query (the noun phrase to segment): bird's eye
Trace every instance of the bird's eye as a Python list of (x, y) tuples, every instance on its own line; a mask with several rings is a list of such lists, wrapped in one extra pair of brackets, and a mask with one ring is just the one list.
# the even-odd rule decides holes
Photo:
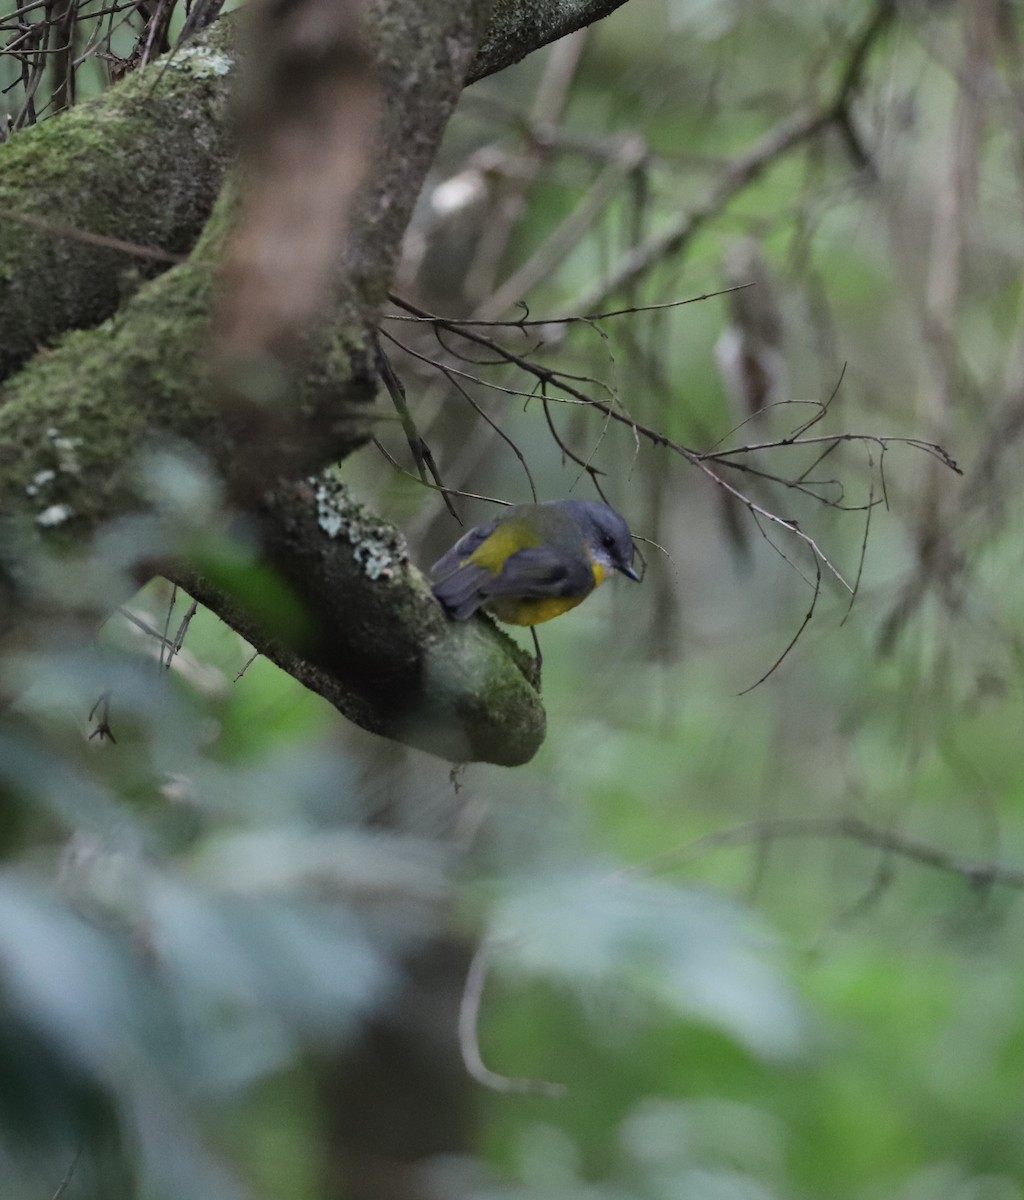
[(613, 536), (606, 533), (602, 539), (602, 543), (605, 548), (609, 549), (613, 548), (615, 544), (615, 540)]

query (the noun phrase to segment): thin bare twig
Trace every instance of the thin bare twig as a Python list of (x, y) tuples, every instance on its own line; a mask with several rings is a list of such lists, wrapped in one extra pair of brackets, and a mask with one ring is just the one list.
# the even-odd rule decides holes
[(479, 1046), (478, 1025), (483, 992), (487, 975), (489, 947), (483, 943), (476, 951), (470, 964), (459, 1008), (458, 1033), (461, 1056), (467, 1071), (473, 1079), (492, 1090), (506, 1094), (531, 1094), (560, 1098), (567, 1094), (567, 1088), (559, 1083), (536, 1079), (510, 1077), (492, 1071), (483, 1061)]
[(417, 482), (431, 490), (449, 493), (463, 498), (480, 500), (504, 506), (510, 506), (511, 502), (500, 498), (453, 488), (447, 488), (416, 476), (401, 465), (378, 439), (372, 438), (372, 443), (393, 468), (401, 474)]
[(31, 214), (23, 213), (0, 207), (0, 220), (8, 220), (56, 237), (65, 238), (122, 252), (130, 256), (175, 265), (183, 263), (186, 257), (109, 236), (96, 234)]
[(117, 741), (110, 723), (110, 705), (112, 693), (108, 690), (100, 694), (90, 711), (86, 720), (92, 721), (95, 716), (97, 720), (96, 728), (89, 734), (88, 740), (97, 739), (101, 742), (107, 740), (116, 745)]
[(762, 684), (778, 669), (797, 643), (814, 615), (821, 592), (821, 563), (816, 557), (814, 561), (816, 574), (812, 599), (809, 607), (801, 623), (782, 652), (766, 671), (752, 684), (737, 694), (740, 696), (746, 695)]
[[(490, 351), (538, 380), (543, 388), (554, 387), (567, 394), (568, 401), (585, 404), (630, 428), (652, 444), (666, 447), (696, 466), (715, 484), (731, 494), (752, 512), (785, 529), (807, 545), (827, 571), (848, 591), (853, 592), (851, 586), (815, 539), (801, 529), (797, 522), (779, 516), (725, 480), (711, 465), (728, 466), (800, 490), (820, 502), (835, 507), (842, 506), (789, 479), (765, 472), (749, 464), (732, 461), (742, 453), (804, 445), (819, 445), (839, 441), (871, 441), (884, 448), (894, 444), (904, 444), (926, 451), (954, 471), (960, 469), (941, 446), (920, 439), (875, 435), (840, 434), (797, 438), (792, 436), (724, 451), (702, 452), (674, 440), (652, 427), (638, 422), (612, 405), (577, 388), (562, 372), (538, 363), (505, 347), (494, 339), (456, 320), (436, 316), (397, 296), (392, 296), (392, 302), (416, 316), (432, 320), (436, 325)], [(569, 447), (554, 426), (547, 406), (553, 400), (567, 398), (552, 397), (545, 392), (545, 416), (560, 451), (595, 478), (596, 469)], [(390, 334), (384, 335), (417, 358), (438, 368), (440, 364), (402, 344)], [(507, 394), (525, 395), (520, 391), (468, 376), (473, 381)], [(800, 427), (807, 430), (821, 417), (817, 414)], [(827, 404), (820, 407), (827, 412)]]
[(476, 412), (510, 448), (520, 463), (526, 475), (534, 503), (539, 499), (534, 479), (528, 463), (526, 457), (515, 442), (482, 407), (473, 397), (465, 386), (442, 368), (453, 387), (457, 390)]
[(251, 666), (259, 656), (259, 650), (253, 652), (251, 656), (246, 661), (234, 677), (232, 682), (237, 682), (241, 680)]
[(74, 1155), (65, 1173), (53, 1195), (52, 1200), (61, 1200), (70, 1184), (82, 1154), (82, 1146), (80, 1145), (76, 1150)]
[[(865, 68), (870, 52), (895, 15), (894, 0), (879, 0), (861, 32), (851, 45), (837, 89), (827, 102), (819, 108), (789, 117), (768, 131), (746, 151), (731, 162), (703, 202), (628, 251), (606, 278), (583, 294), (574, 306), (584, 311), (592, 311), (602, 306), (609, 297), (628, 290), (660, 263), (679, 257), (700, 230), (744, 190), (759, 179), (767, 169), (791, 150), (817, 136), (832, 125), (839, 128), (851, 149), (859, 146), (849, 113), (852, 100), (862, 83)], [(866, 157), (861, 149), (855, 156), (862, 167)]]
[(170, 665), (170, 659), (165, 660), (165, 649), (169, 650), (173, 645), (173, 641), (170, 637), (170, 624), (172, 613), (177, 601), (178, 587), (176, 583), (172, 583), (170, 596), (168, 602), (159, 650), (159, 663), (160, 669)]
[(118, 610), (119, 614), (145, 634), (157, 640), (162, 646), (169, 647), (172, 643), (161, 632), (148, 622), (141, 618), (126, 607), (122, 606)]
[(571, 251), (612, 200), (624, 181), (643, 161), (646, 150), (645, 142), (638, 138), (624, 144), (620, 158), (609, 163), (577, 205), (536, 250), (495, 292), (479, 305), (473, 315), (475, 319), (484, 321), (497, 319), (530, 292), (534, 286), (548, 276)]
[[(741, 284), (677, 300), (632, 306), (591, 314), (536, 318), (529, 318), (527, 314), (518, 319), (492, 320), (483, 320), (472, 318), (459, 318), (457, 322), (460, 327), (489, 327), (497, 329), (521, 329), (585, 323), (589, 324), (621, 316), (673, 309), (723, 296), (753, 286), (749, 284)], [(389, 292), (389, 298), (396, 306), (409, 310), (402, 313), (386, 313), (383, 319), (391, 321), (437, 325), (439, 318), (421, 310), (419, 316), (414, 305), (395, 294)], [(818, 403), (793, 401), (789, 403)]]
[[(874, 493), (874, 480), (872, 476), (870, 484), (869, 499), (866, 509), (865, 522), (857, 570), (847, 609), (839, 625), (844, 625), (851, 614), (854, 602), (859, 592), (862, 575), (865, 562), (872, 515), (875, 504)], [(873, 470), (873, 463), (869, 450), (869, 468)]]
[(449, 512), (460, 526), (464, 523), (456, 510), (442, 479), (431, 449), (416, 427), (407, 403), (405, 388), (380, 343), (379, 336), (373, 339), (379, 374), (394, 404), (421, 481), (425, 482), (428, 471), (441, 493), (443, 501)]
[(198, 602), (192, 601), (180, 623), (174, 638), (168, 646), (165, 668), (169, 670), (174, 658), (181, 650), (188, 629), (198, 610)]
[(770, 441), (750, 444), (725, 450), (720, 450), (709, 453), (699, 453), (699, 457), (708, 461), (721, 461), (734, 456), (774, 449), (846, 442), (872, 442), (882, 448), (898, 444), (923, 451), (957, 474), (964, 474), (955, 460), (940, 444), (916, 437), (849, 433), (839, 433), (810, 437), (788, 436)]

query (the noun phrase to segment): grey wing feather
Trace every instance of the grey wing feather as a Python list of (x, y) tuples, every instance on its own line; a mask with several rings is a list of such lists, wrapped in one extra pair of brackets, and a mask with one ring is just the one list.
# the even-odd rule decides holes
[(493, 578), (492, 574), (475, 564), (464, 562), (494, 531), (497, 525), (496, 519), (471, 529), (450, 548), (431, 568), (429, 573), (433, 583), (433, 593), (455, 619), (466, 620), (483, 604), (486, 598), (481, 591), (484, 584)]
[(593, 571), (585, 561), (567, 562), (558, 552), (546, 547), (528, 547), (511, 554), (497, 575), (478, 565), (463, 561), (494, 532), (497, 520), (469, 530), (431, 569), (434, 594), (456, 620), (466, 620), (492, 597), (511, 596), (538, 598), (586, 594), (594, 588)]
[(472, 528), (457, 541), (430, 569), (429, 574), (432, 580), (441, 581), (459, 569), (462, 560), (472, 554), (494, 531), (498, 523), (495, 519)]
[(575, 561), (568, 563), (555, 551), (545, 547), (533, 547), (518, 551), (509, 557), (499, 575), (489, 577), (485, 585), (486, 596), (510, 595), (528, 598), (538, 598), (585, 594), (594, 588), (593, 572), (585, 562)]

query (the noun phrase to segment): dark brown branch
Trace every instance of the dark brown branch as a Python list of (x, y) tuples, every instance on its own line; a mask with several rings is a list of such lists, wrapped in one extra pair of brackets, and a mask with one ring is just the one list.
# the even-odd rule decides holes
[(534, 50), (600, 20), (620, 7), (625, 0), (522, 0), (494, 0), (487, 29), (469, 73), (468, 82), (472, 82), (501, 70), (525, 57)]

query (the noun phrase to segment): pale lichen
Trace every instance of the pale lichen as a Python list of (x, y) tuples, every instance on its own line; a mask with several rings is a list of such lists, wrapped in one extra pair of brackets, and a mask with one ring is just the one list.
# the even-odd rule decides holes
[(79, 448), (83, 445), (83, 439), (79, 437), (73, 437), (61, 436), (53, 432), (50, 439), (57, 457), (58, 469), (63, 472), (76, 475), (80, 473), (81, 469), (78, 453)]
[(353, 558), (370, 580), (387, 580), (393, 578), (396, 569), (408, 561), (408, 549), (404, 538), (400, 532), (371, 514), (352, 498), (346, 486), (332, 474), (326, 473), (308, 480), (314, 489), (317, 509), (317, 522), (321, 530), (332, 540), (346, 539), (353, 547)]
[(53, 482), (56, 477), (56, 472), (51, 469), (41, 469), (34, 474), (30, 483), (26, 485), (25, 490), (26, 495), (30, 496), (36, 496), (42, 488)]
[(68, 504), (55, 504), (50, 506), (37, 515), (35, 523), (44, 528), (52, 528), (63, 524), (72, 517), (73, 511)]
[(205, 78), (213, 76), (226, 76), (234, 69), (234, 58), (222, 51), (215, 51), (201, 45), (192, 45), (174, 51), (163, 66), (180, 70), (187, 70), (198, 78)]
[[(78, 475), (81, 470), (78, 452), (83, 443), (83, 438), (63, 436), (55, 426), (49, 426), (46, 431), (46, 438), (50, 442), (56, 458), (56, 468), (42, 468), (36, 471), (24, 488), (25, 495), (35, 497), (44, 489), (55, 483), (59, 473)], [(64, 516), (59, 511), (67, 506), (53, 505), (37, 517), (37, 523), (47, 526), (63, 523), (70, 514), (70, 508)]]

